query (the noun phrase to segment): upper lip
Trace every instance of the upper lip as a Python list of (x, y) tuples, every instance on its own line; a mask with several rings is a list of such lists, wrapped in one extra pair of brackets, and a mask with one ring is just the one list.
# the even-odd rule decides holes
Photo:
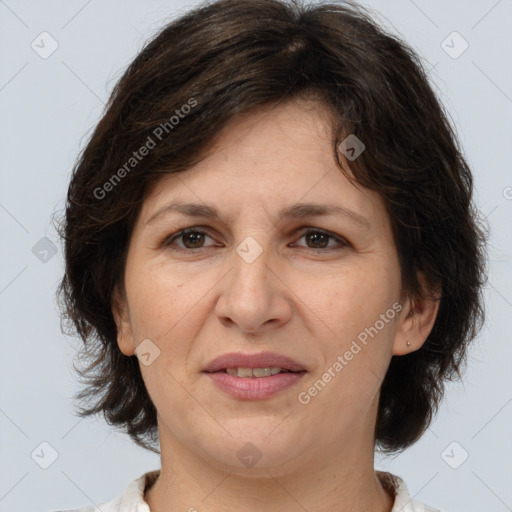
[(258, 354), (234, 353), (229, 353), (221, 355), (210, 362), (203, 371), (211, 373), (230, 368), (254, 368), (277, 367), (292, 371), (305, 371), (304, 367), (292, 359), (288, 357), (275, 353), (269, 352), (263, 352)]

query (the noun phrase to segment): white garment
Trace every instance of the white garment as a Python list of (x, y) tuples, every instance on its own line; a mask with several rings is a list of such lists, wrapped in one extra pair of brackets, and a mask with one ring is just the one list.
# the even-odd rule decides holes
[[(156, 480), (159, 474), (159, 470), (146, 473), (129, 484), (123, 493), (108, 502), (98, 506), (94, 505), (74, 510), (60, 511), (58, 512), (151, 512), (149, 506), (144, 500), (144, 493), (147, 486), (151, 486)], [(394, 505), (391, 512), (440, 512), (440, 511), (418, 502), (411, 499), (404, 481), (399, 477), (390, 473), (377, 471), (376, 473), (385, 488), (390, 490), (395, 496)]]

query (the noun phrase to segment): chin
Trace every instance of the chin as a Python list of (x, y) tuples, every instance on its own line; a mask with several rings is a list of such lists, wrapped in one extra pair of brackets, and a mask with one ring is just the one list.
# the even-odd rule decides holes
[[(270, 473), (275, 476), (291, 472), (296, 465), (296, 460), (301, 448), (296, 439), (289, 436), (285, 437), (277, 436), (276, 432), (270, 433), (271, 429), (254, 430), (254, 424), (252, 429), (240, 432), (229, 431), (234, 437), (215, 442), (207, 442), (205, 449), (209, 458), (217, 465), (222, 466), (223, 470), (242, 476), (254, 478), (268, 478)], [(283, 432), (285, 435), (290, 432)]]

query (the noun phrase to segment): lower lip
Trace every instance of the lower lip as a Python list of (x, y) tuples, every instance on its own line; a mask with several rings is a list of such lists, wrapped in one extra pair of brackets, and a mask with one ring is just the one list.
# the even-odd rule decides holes
[(221, 390), (230, 395), (236, 398), (244, 400), (255, 400), (268, 398), (292, 386), (296, 383), (304, 376), (306, 372), (288, 373), (283, 373), (266, 377), (260, 377), (244, 378), (233, 376), (223, 372), (206, 373)]

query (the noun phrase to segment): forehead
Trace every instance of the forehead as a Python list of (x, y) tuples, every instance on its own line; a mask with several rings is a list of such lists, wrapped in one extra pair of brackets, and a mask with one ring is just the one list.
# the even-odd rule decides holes
[[(298, 202), (327, 203), (349, 208), (364, 216), (373, 216), (376, 203), (382, 202), (376, 193), (362, 187), (347, 178), (339, 167), (333, 152), (332, 113), (323, 103), (311, 100), (293, 99), (273, 106), (256, 110), (236, 117), (218, 134), (204, 158), (186, 171), (166, 175), (152, 186), (143, 205), (142, 217), (145, 221), (159, 208), (172, 199), (178, 199), (196, 203), (217, 203), (221, 210), (232, 210), (236, 216), (236, 208), (255, 208), (259, 206), (274, 212)], [(344, 172), (351, 174), (348, 166)]]

